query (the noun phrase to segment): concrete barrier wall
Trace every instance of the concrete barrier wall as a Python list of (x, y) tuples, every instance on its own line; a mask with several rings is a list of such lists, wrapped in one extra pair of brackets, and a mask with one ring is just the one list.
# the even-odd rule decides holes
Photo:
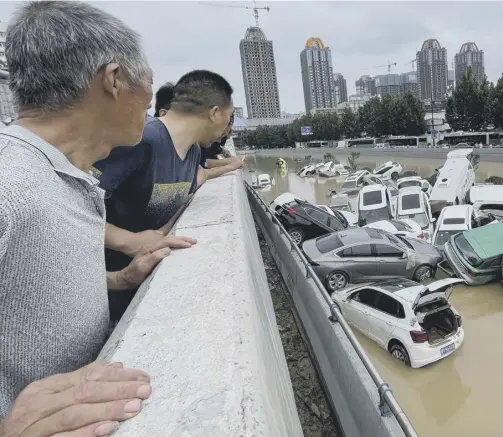
[(320, 292), (312, 279), (308, 278), (306, 269), (297, 254), (291, 248), (290, 244), (284, 235), (280, 234), (279, 228), (271, 219), (271, 215), (250, 192), (248, 196), (255, 218), (262, 230), (274, 258), (291, 294), (299, 318), (308, 337), (329, 394), (346, 437), (396, 437), (405, 435), (394, 416), (382, 417), (379, 408), (379, 397), (377, 388), (341, 327), (336, 323), (329, 321), (330, 311)]
[(123, 361), (127, 365), (144, 369), (152, 375), (153, 393), (139, 416), (122, 424), (115, 435), (124, 437), (302, 437), (302, 431), (296, 408), (287, 366), (276, 321), (257, 237), (243, 182), (242, 171), (237, 171), (204, 184), (175, 226), (174, 234), (195, 237), (199, 242), (190, 249), (173, 251), (142, 286), (130, 307), (102, 351), (101, 358)]

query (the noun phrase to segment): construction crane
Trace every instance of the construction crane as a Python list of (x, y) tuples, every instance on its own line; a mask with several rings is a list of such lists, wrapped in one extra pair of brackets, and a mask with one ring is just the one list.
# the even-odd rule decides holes
[(366, 68), (363, 70), (369, 70), (386, 67), (388, 68), (388, 73), (390, 73), (392, 65), (393, 66), (397, 66), (397, 64), (396, 62), (392, 63), (391, 64), (388, 60), (388, 64)]
[(259, 10), (264, 10), (268, 12), (270, 11), (270, 7), (267, 6), (263, 7), (257, 7), (256, 0), (253, 0), (253, 2), (254, 6), (229, 5), (221, 4), (217, 4), (205, 2), (199, 2), (200, 5), (218, 7), (233, 8), (246, 9), (253, 10), (256, 23), (256, 27), (259, 27)]
[(411, 65), (412, 65), (412, 69), (415, 71), (416, 70), (415, 67), (416, 59), (412, 59), (414, 60), (410, 61), (403, 65), (406, 65), (404, 66)]

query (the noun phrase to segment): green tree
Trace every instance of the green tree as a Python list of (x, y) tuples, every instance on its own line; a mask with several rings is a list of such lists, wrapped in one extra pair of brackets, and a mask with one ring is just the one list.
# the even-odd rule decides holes
[(493, 124), (495, 129), (503, 129), (503, 73), (497, 83), (490, 91), (489, 100), (489, 111), (491, 123)]
[(489, 87), (486, 80), (482, 85), (479, 85), (471, 69), (468, 69), (461, 77), (456, 86), (451, 97), (448, 98), (446, 109), (446, 120), (453, 130), (476, 131), (485, 128), (488, 123), (486, 108), (488, 104), (488, 99)]
[(350, 138), (357, 138), (361, 133), (359, 132), (358, 125), (357, 115), (349, 108), (345, 108), (340, 118), (340, 129), (342, 136), (347, 139)]

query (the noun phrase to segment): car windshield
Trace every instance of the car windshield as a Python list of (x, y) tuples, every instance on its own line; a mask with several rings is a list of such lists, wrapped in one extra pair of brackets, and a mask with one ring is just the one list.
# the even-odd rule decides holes
[(367, 210), (359, 210), (359, 220), (363, 219), (365, 220), (365, 224), (369, 224), (378, 221), (385, 220), (389, 220), (393, 218), (388, 210), (387, 206), (377, 209)]
[(455, 242), (458, 249), (458, 253), (473, 267), (479, 267), (484, 261), (478, 256), (473, 248), (466, 239), (462, 233), (454, 238), (454, 242)]
[(364, 192), (362, 198), (362, 202), (363, 206), (376, 205), (382, 204), (383, 202), (382, 195), (381, 191), (372, 191), (368, 192)]
[(345, 181), (341, 186), (341, 188), (355, 188), (356, 186), (356, 180), (351, 180), (353, 181)]
[(422, 185), (420, 181), (414, 180), (410, 180), (412, 181), (405, 181), (400, 183), (400, 189), (408, 187), (417, 187), (415, 186), (421, 187)]
[(409, 219), (414, 221), (423, 229), (425, 229), (429, 227), (429, 222), (427, 217), (425, 213), (419, 213), (417, 214), (407, 214), (401, 215), (400, 214), (399, 219)]
[(320, 253), (326, 253), (337, 249), (343, 246), (342, 242), (337, 235), (332, 233), (333, 234), (329, 234), (316, 238), (316, 246)]
[(449, 241), (451, 237), (463, 231), (461, 230), (439, 230), (437, 234), (434, 243), (435, 246), (440, 247), (444, 247), (445, 243)]

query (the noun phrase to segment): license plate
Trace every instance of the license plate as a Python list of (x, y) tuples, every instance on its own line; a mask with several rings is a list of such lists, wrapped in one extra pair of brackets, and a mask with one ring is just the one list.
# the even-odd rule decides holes
[(454, 351), (455, 347), (455, 345), (456, 344), (452, 343), (447, 346), (442, 348), (441, 349), (441, 355), (444, 356)]

